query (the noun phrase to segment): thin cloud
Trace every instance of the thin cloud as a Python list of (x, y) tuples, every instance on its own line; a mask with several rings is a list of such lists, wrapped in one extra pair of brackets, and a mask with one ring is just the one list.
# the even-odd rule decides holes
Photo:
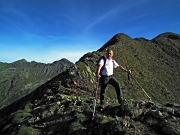
[[(8, 18), (6, 17), (5, 16), (2, 18), (6, 19), (4, 20), (10, 24), (15, 26), (19, 24), (17, 23), (20, 22), (22, 23), (22, 21), (29, 25), (33, 25), (32, 21), (31, 20), (29, 16), (28, 18), (28, 15), (20, 10), (16, 8), (8, 7), (6, 9), (2, 9), (1, 12), (9, 16)], [(13, 21), (9, 19), (10, 16), (11, 18), (16, 20), (17, 21)]]
[(106, 12), (99, 17), (98, 15), (97, 18), (92, 21), (93, 22), (89, 24), (86, 28), (86, 30), (92, 29), (94, 26), (99, 24), (111, 18), (113, 17), (111, 16), (113, 16), (119, 12), (117, 9), (111, 9), (113, 10), (108, 10), (110, 11)]
[(64, 36), (55, 36), (51, 35), (43, 36), (33, 33), (25, 33), (25, 37), (28, 39), (33, 39), (31, 40), (37, 41), (43, 43), (47, 43), (45, 44), (53, 42), (54, 41), (58, 41), (62, 39), (67, 39), (70, 37)]
[[(10, 51), (7, 53), (6, 51), (2, 51), (0, 54), (1, 61), (0, 59), (0, 61), (4, 62), (8, 62), (8, 63), (16, 61), (16, 60), (25, 59), (30, 62), (31, 61), (41, 62), (46, 63), (51, 63), (57, 60), (59, 60), (63, 58), (65, 58), (74, 63), (79, 60), (79, 58), (83, 56), (83, 55), (89, 51), (85, 50), (80, 50), (76, 51), (72, 49), (66, 50), (63, 47), (55, 48), (47, 50), (43, 47), (44, 48), (39, 47), (39, 49), (35, 50), (35, 48), (24, 48), (12, 47)], [(17, 53), (18, 52), (20, 53)]]
[(61, 52), (63, 51), (55, 51), (50, 53), (46, 55), (45, 55), (42, 57), (36, 57), (35, 59), (39, 60), (40, 61), (44, 61), (46, 63), (51, 63), (56, 60), (60, 60), (61, 58), (65, 58), (74, 63), (79, 60), (79, 58), (83, 56), (86, 52), (87, 51), (78, 51), (74, 52), (76, 51), (69, 52), (71, 51), (64, 52), (66, 51)]

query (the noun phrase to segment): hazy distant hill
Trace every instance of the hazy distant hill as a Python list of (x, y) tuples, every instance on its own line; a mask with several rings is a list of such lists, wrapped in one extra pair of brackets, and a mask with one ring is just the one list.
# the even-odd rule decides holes
[[(180, 35), (173, 33), (164, 33), (151, 40), (140, 38), (133, 39), (127, 35), (121, 33), (114, 36), (97, 51), (85, 54), (77, 63), (40, 86), (25, 96), (0, 110), (0, 134), (31, 134), (35, 135), (42, 134), (54, 135), (58, 134), (67, 135), (67, 134), (72, 135), (76, 134), (81, 135), (87, 134), (91, 135), (98, 134), (110, 135), (141, 134), (163, 135), (167, 134), (179, 135), (180, 133), (179, 123), (180, 113), (180, 86), (179, 82), (180, 74)], [(110, 85), (107, 89), (107, 106), (103, 109), (100, 108), (99, 100), (96, 99), (97, 103), (95, 116), (92, 120), (94, 108), (94, 98), (96, 78), (96, 66), (98, 58), (106, 53), (106, 49), (114, 49), (114, 59), (120, 64), (128, 69), (131, 69), (133, 75), (152, 99), (150, 102), (142, 90), (133, 79), (128, 80), (127, 74), (119, 69), (115, 69), (115, 75), (121, 85), (124, 97), (126, 99), (124, 111), (119, 105), (116, 100), (115, 90)]]
[(0, 62), (0, 108), (7, 105), (24, 96), (39, 86), (55, 76), (73, 65), (74, 64), (66, 59), (62, 59), (49, 64), (39, 63), (34, 61), (30, 62), (28, 62), (24, 59), (21, 60), (19, 60), (12, 63), (6, 63)]

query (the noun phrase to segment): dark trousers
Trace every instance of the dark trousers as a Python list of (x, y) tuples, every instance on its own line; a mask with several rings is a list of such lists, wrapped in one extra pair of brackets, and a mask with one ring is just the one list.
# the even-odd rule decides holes
[(123, 94), (122, 96), (122, 93), (119, 82), (117, 81), (113, 75), (111, 76), (101, 76), (100, 81), (101, 89), (100, 96), (100, 100), (101, 104), (104, 104), (105, 103), (105, 99), (106, 89), (107, 85), (110, 84), (115, 88), (118, 101), (121, 102)]

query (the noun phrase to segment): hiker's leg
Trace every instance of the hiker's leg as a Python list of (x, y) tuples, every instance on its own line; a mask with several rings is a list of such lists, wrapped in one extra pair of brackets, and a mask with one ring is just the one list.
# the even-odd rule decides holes
[(101, 89), (100, 94), (100, 103), (103, 104), (105, 103), (105, 101), (106, 89), (109, 79), (106, 77), (101, 77), (100, 80)]
[(119, 102), (120, 103), (121, 103), (123, 99), (123, 95), (121, 90), (119, 82), (113, 77), (109, 80), (109, 84), (110, 84), (115, 88), (117, 96), (117, 98)]

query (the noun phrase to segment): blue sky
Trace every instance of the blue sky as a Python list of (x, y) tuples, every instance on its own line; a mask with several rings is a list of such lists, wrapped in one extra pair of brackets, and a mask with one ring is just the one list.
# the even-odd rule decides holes
[(151, 39), (164, 32), (172, 32), (180, 34), (180, 0), (0, 0), (0, 61), (10, 63), (24, 58), (28, 61), (34, 61), (48, 63), (65, 58), (75, 63), (83, 55), (88, 52), (96, 51), (98, 49), (117, 33), (123, 33), (128, 35), (133, 38), (142, 37), (149, 39)]

